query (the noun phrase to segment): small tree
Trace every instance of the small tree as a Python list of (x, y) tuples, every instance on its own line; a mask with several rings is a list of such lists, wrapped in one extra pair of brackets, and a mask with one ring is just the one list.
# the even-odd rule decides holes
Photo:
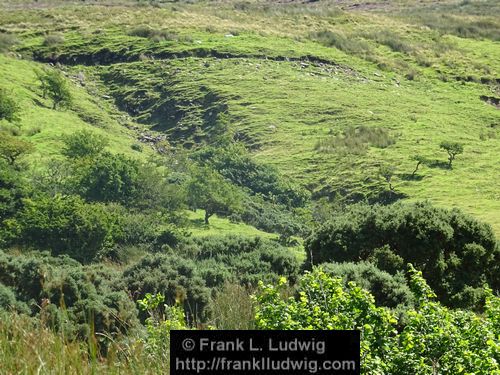
[(65, 79), (59, 71), (55, 70), (46, 70), (43, 73), (38, 71), (37, 75), (41, 83), (41, 87), (44, 99), (47, 95), (53, 102), (53, 109), (55, 109), (59, 106), (60, 107), (66, 107), (70, 105), (72, 100), (72, 96)]
[(413, 177), (414, 177), (418, 170), (420, 165), (424, 163), (425, 162), (425, 158), (423, 156), (419, 155), (415, 155), (411, 157), (411, 160), (415, 161), (417, 163), (414, 170), (413, 171), (411, 175)]
[(15, 101), (11, 97), (11, 95), (7, 94), (6, 90), (0, 88), (0, 120), (4, 119), (10, 122), (17, 120), (17, 116), (16, 115), (19, 110), (19, 108)]
[(392, 179), (395, 173), (396, 169), (394, 166), (390, 165), (385, 165), (380, 167), (379, 171), (379, 175), (384, 178), (384, 179), (388, 184), (389, 188), (391, 192), (394, 191), (394, 187), (392, 185)]
[(19, 157), (31, 152), (33, 149), (33, 144), (18, 138), (14, 137), (2, 132), (0, 135), (0, 156), (4, 159), (11, 165), (15, 164)]
[(197, 208), (205, 209), (205, 224), (209, 224), (209, 218), (215, 214), (227, 214), (239, 211), (241, 207), (243, 196), (239, 189), (230, 183), (219, 174), (207, 167), (194, 169), (193, 177), (187, 187), (187, 193), (189, 204), (196, 209)]
[(63, 141), (65, 145), (62, 151), (63, 155), (69, 158), (74, 159), (85, 157), (94, 157), (102, 153), (102, 152), (108, 144), (108, 140), (97, 134), (87, 130), (82, 130), (69, 135), (65, 136)]
[(444, 149), (448, 154), (449, 155), (448, 159), (449, 161), (448, 166), (451, 170), (452, 166), (452, 163), (456, 156), (463, 153), (463, 146), (461, 143), (448, 141), (444, 141), (440, 143), (440, 148)]

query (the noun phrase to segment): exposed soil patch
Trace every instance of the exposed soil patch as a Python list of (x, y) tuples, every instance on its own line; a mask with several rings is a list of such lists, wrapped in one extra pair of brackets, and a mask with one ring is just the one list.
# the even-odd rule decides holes
[(494, 106), (498, 109), (500, 109), (500, 98), (492, 97), (482, 95), (484, 96), (480, 96), (480, 99), (486, 103), (487, 103)]

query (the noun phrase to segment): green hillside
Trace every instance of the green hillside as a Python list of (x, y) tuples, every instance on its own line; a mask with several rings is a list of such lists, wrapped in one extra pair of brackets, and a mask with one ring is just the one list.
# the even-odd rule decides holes
[(170, 330), (360, 330), (361, 374), (500, 374), (500, 2), (496, 0), (303, 1), (233, 0), (0, 0), (0, 374), (168, 374), (170, 370)]
[[(382, 165), (390, 164), (396, 167), (393, 183), (398, 197), (409, 199), (428, 199), (444, 207), (458, 207), (490, 223), (499, 232), (499, 111), (484, 100), (498, 97), (500, 49), (491, 8), (481, 3), (436, 6), (430, 4), (418, 10), (403, 6), (387, 10), (344, 6), (344, 10), (322, 3), (306, 7), (298, 5), (221, 4), (208, 8), (201, 4), (161, 4), (154, 8), (132, 8), (118, 5), (105, 9), (95, 5), (81, 6), (55, 2), (51, 7), (38, 9), (11, 5), (1, 16), (2, 29), (20, 34), (20, 43), (15, 49), (23, 56), (44, 62), (60, 62), (71, 77), (85, 76), (85, 87), (74, 90), (83, 97), (76, 112), (78, 120), (67, 118), (52, 122), (57, 126), (34, 137), (43, 153), (55, 153), (51, 146), (59, 126), (68, 129), (86, 119), (113, 135), (113, 148), (123, 151), (129, 147), (118, 134), (127, 131), (120, 126), (134, 121), (168, 135), (170, 142), (190, 147), (198, 145), (218, 126), (225, 127), (249, 146), (256, 159), (275, 165), (284, 173), (308, 188), (316, 195), (339, 195), (351, 201), (383, 199), (386, 184), (378, 172)], [(339, 138), (352, 127), (381, 128), (383, 140), (362, 144), (358, 150), (346, 150)], [(24, 87), (30, 84), (31, 63), (3, 58), (2, 64), (6, 77), (22, 75)], [(453, 171), (442, 167), (448, 156), (438, 146), (444, 139), (464, 144), (464, 153), (458, 157)], [(458, 25), (456, 29), (442, 30), (432, 23), (437, 14), (443, 14)], [(416, 164), (411, 158), (417, 155), (427, 158), (416, 177), (409, 178)], [(36, 126), (30, 116), (23, 116), (27, 128)], [(46, 43), (44, 35), (57, 35), (56, 43)], [(43, 114), (39, 126), (51, 119)]]

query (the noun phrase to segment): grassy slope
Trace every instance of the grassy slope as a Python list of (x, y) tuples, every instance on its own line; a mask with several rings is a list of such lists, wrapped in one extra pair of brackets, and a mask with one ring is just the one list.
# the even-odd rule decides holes
[[(110, 55), (124, 56), (134, 62), (101, 67), (72, 67), (73, 73), (82, 70), (95, 79), (107, 77), (106, 86), (98, 82), (99, 89), (128, 100), (127, 104), (144, 103), (144, 97), (151, 100), (139, 108), (136, 120), (147, 118), (155, 108), (149, 104), (173, 97), (179, 111), (190, 114), (182, 120), (203, 125), (203, 103), (195, 103), (203, 89), (216, 94), (219, 102), (226, 104), (230, 121), (235, 131), (253, 147), (257, 158), (276, 165), (287, 174), (313, 189), (357, 193), (379, 188), (384, 184), (377, 174), (378, 166), (388, 163), (397, 165), (396, 189), (413, 199), (430, 199), (439, 205), (460, 207), (493, 225), (500, 234), (500, 201), (498, 193), (500, 170), (499, 137), (500, 111), (478, 99), (482, 95), (499, 96), (493, 83), (500, 75), (500, 43), (487, 39), (466, 39), (451, 35), (440, 37), (437, 32), (424, 26), (410, 12), (391, 17), (381, 13), (345, 12), (320, 6), (301, 7), (269, 6), (265, 8), (250, 3), (246, 8), (223, 4), (213, 7), (181, 4), (162, 8), (90, 7), (61, 6), (56, 9), (9, 11), (0, 16), (2, 27), (24, 34), (22, 50), (24, 54), (34, 51), (46, 58), (56, 54), (69, 61), (93, 54), (99, 59), (104, 48)], [(370, 148), (366, 155), (319, 154), (313, 149), (318, 141), (351, 125), (383, 126), (397, 138), (396, 144), (385, 149)], [(457, 158), (454, 169), (421, 167), (420, 180), (404, 180), (415, 166), (409, 157), (418, 153), (430, 159), (446, 161), (446, 154), (437, 147), (442, 140), (453, 140), (465, 143), (465, 152)], [(365, 44), (369, 52), (342, 50), (311, 41), (310, 32), (329, 30)], [(126, 31), (146, 23), (152, 27), (177, 32), (178, 40), (155, 42), (142, 38), (128, 36)], [(41, 31), (52, 28), (55, 20), (66, 41), (53, 49), (42, 46)], [(390, 30), (407, 47), (400, 51), (392, 49), (378, 39), (382, 29)], [(331, 64), (302, 64), (298, 61), (275, 61), (271, 59), (300, 58), (304, 61), (307, 55), (320, 58)], [(455, 15), (462, 21), (491, 20), (494, 16), (474, 16), (467, 13)], [(414, 80), (404, 78), (410, 73), (416, 76)]]

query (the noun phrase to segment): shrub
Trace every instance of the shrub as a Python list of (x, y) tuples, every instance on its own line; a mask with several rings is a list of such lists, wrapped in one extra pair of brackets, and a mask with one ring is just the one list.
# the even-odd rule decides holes
[(160, 293), (165, 296), (165, 300), (167, 304), (172, 305), (180, 304), (188, 314), (188, 320), (191, 322), (205, 319), (207, 315), (206, 307), (210, 298), (210, 291), (206, 286), (205, 281), (200, 277), (197, 265), (191, 260), (185, 259), (175, 255), (156, 254), (158, 255), (148, 255), (136, 264), (129, 267), (124, 271), (123, 276), (128, 289), (132, 296), (142, 296), (147, 293), (154, 294)]
[(15, 295), (13, 291), (8, 287), (4, 285), (0, 282), (0, 310), (4, 310), (12, 313), (13, 312), (24, 313), (29, 314), (30, 310), (26, 304), (17, 300)]
[(37, 72), (37, 75), (40, 81), (41, 85), (42, 93), (44, 98), (48, 96), (53, 102), (53, 109), (56, 109), (58, 107), (69, 107), (72, 102), (72, 95), (70, 91), (66, 80), (60, 72), (54, 69), (47, 69), (42, 72)]
[[(478, 221), (456, 209), (450, 211), (433, 207), (428, 203), (417, 203), (413, 204), (396, 204), (389, 206), (369, 206), (357, 205), (336, 216), (315, 231), (306, 241), (305, 245), (309, 263), (336, 262), (351, 262), (377, 257), (379, 262), (395, 265), (394, 260), (400, 258), (420, 268), (441, 301), (450, 306), (479, 306), (481, 291), (484, 282), (488, 282), (496, 292), (500, 289), (500, 280), (497, 265), (500, 259), (500, 251), (491, 227)], [(388, 245), (390, 252), (377, 250)]]
[(64, 146), (61, 152), (65, 157), (72, 159), (82, 158), (85, 157), (94, 158), (101, 154), (109, 143), (109, 141), (96, 133), (86, 130), (81, 130), (63, 137)]
[(10, 122), (17, 120), (17, 114), (20, 109), (16, 102), (12, 97), (12, 93), (8, 94), (6, 90), (0, 88), (0, 120), (4, 119)]
[(200, 163), (209, 165), (219, 172), (222, 176), (239, 186), (248, 189), (253, 195), (260, 194), (267, 200), (290, 207), (303, 207), (309, 198), (309, 193), (304, 189), (294, 185), (287, 180), (273, 167), (255, 162), (244, 147), (237, 144), (223, 148), (207, 147), (199, 151), (192, 156), (193, 159)]
[(357, 329), (361, 331), (361, 373), (376, 374), (424, 374), (437, 373), (449, 375), (461, 373), (476, 373), (493, 374), (499, 372), (498, 352), (499, 340), (497, 327), (499, 321), (500, 299), (486, 289), (486, 310), (484, 316), (476, 315), (469, 311), (449, 310), (433, 300), (435, 295), (418, 272), (410, 265), (410, 286), (417, 302), (416, 309), (410, 310), (405, 318), (407, 322), (399, 333), (395, 328), (398, 321), (386, 308), (375, 307), (373, 295), (352, 283), (343, 286), (342, 279), (329, 276), (321, 269), (316, 268), (310, 273), (306, 273), (302, 279), (296, 296), (287, 298), (282, 296), (281, 291), (284, 281), (278, 287), (262, 284), (256, 298), (256, 310), (255, 319), (257, 327), (261, 329), (312, 329), (320, 330), (343, 329)]
[(107, 249), (113, 246), (115, 236), (118, 237), (120, 232), (119, 218), (109, 213), (102, 204), (87, 204), (79, 196), (64, 196), (46, 197), (42, 196), (35, 199), (25, 199), (23, 208), (16, 216), (15, 220), (19, 230), (19, 236), (15, 241), (27, 246), (33, 246), (40, 249), (49, 250), (54, 254), (67, 254), (73, 258), (86, 263), (95, 260)]
[(325, 272), (335, 277), (341, 277), (346, 285), (350, 282), (354, 282), (359, 286), (368, 291), (374, 296), (377, 306), (384, 306), (394, 308), (398, 307), (403, 308), (407, 308), (413, 305), (413, 295), (403, 274), (399, 273), (393, 275), (379, 269), (373, 264), (369, 262), (361, 262), (357, 263), (348, 262), (344, 263), (325, 263), (321, 266)]
[(137, 161), (120, 154), (116, 155), (106, 152), (104, 152), (97, 158), (88, 162), (76, 171), (77, 175), (76, 190), (80, 195), (90, 201), (107, 202), (118, 202), (126, 204), (134, 198), (137, 192), (140, 183), (139, 178), (139, 172), (140, 166)]
[(119, 280), (120, 274), (102, 265), (94, 267), (84, 267), (77, 262), (67, 257), (52, 257), (44, 253), (17, 256), (13, 256), (0, 252), (0, 282), (12, 289), (18, 297), (18, 301), (28, 304), (32, 307), (31, 315), (38, 315), (53, 328), (62, 332), (67, 337), (73, 339), (77, 338), (87, 339), (96, 332), (105, 333), (106, 335), (96, 336), (103, 345), (109, 344), (106, 337), (111, 337), (119, 333), (125, 333), (137, 326), (137, 311), (133, 303), (124, 291), (124, 285)]
[(151, 39), (156, 42), (168, 40), (166, 41), (174, 41), (179, 39), (179, 36), (175, 33), (170, 31), (164, 30), (155, 30), (148, 26), (142, 25), (144, 26), (139, 26), (129, 31), (127, 35)]
[(9, 165), (13, 166), (17, 162), (19, 158), (33, 151), (34, 148), (32, 143), (9, 135), (0, 131), (0, 157), (7, 161)]

